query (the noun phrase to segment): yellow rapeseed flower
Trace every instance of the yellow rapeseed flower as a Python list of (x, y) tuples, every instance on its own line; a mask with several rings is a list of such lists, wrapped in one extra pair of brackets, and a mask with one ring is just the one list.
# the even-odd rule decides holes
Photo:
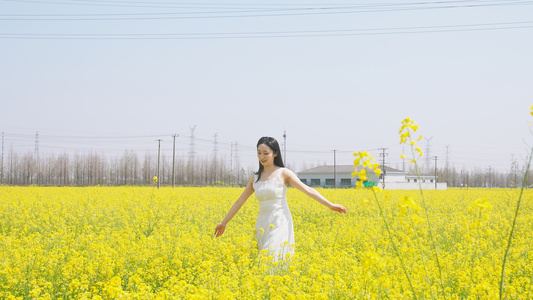
[(358, 176), (361, 181), (365, 181), (368, 180), (366, 169), (361, 169), (361, 171), (357, 173)]
[[(354, 161), (354, 172), (352, 172), (352, 177), (358, 176), (358, 180), (356, 183), (356, 187), (359, 188), (363, 186), (363, 182), (369, 180), (369, 170), (373, 171), (376, 177), (379, 177), (381, 173), (381, 169), (379, 167), (379, 163), (376, 163), (374, 158), (366, 151), (354, 152), (353, 155), (356, 157)], [(360, 171), (356, 171), (360, 165), (362, 167)]]
[(415, 149), (415, 151), (419, 153), (419, 156), (423, 156), (423, 153), (420, 147), (418, 145)]
[(420, 210), (420, 208), (414, 201), (413, 197), (409, 196), (404, 196), (398, 204), (398, 206), (401, 212), (404, 213), (406, 212), (408, 208), (411, 208), (416, 211)]
[[(332, 299), (413, 299), (406, 277), (399, 269), (399, 256), (404, 261), (419, 299), (441, 299), (438, 290), (438, 270), (429, 247), (429, 235), (425, 217), (417, 211), (417, 192), (402, 190), (386, 190), (373, 199), (373, 189), (325, 189), (320, 192), (329, 198), (342, 200), (347, 205), (366, 205), (356, 213), (339, 216), (325, 212), (321, 205), (310, 205), (308, 196), (292, 188), (286, 189), (296, 227), (298, 249), (286, 262), (272, 262), (273, 256), (268, 250), (258, 251), (253, 232), (258, 206), (256, 199), (251, 199), (232, 220), (223, 239), (209, 236), (223, 214), (242, 193), (242, 187), (164, 187), (158, 190), (151, 187), (26, 187), (0, 186), (0, 238), (2, 245), (0, 264), (0, 299), (282, 299), (313, 299), (320, 296)], [(515, 196), (513, 189), (451, 189), (431, 193), (431, 219), (439, 249), (447, 299), (498, 299), (497, 278), (501, 272), (502, 247), (509, 231), (510, 204)], [(525, 299), (531, 292), (531, 242), (533, 213), (520, 214), (519, 234), (514, 236), (512, 249), (506, 269), (504, 299)], [(380, 214), (385, 216), (394, 238), (387, 240)], [(403, 210), (407, 218), (399, 218), (396, 213)], [(392, 244), (397, 241), (398, 257), (394, 252)], [(268, 235), (269, 222), (262, 232)], [(384, 215), (378, 211), (378, 203), (382, 206)], [(493, 222), (485, 221), (489, 212)], [(468, 231), (469, 225), (477, 229)]]
[(485, 197), (481, 198), (478, 198), (473, 204), (469, 206), (469, 211), (473, 212), (476, 208), (479, 208), (481, 210), (488, 210), (492, 208), (492, 206), (489, 202), (488, 204), (488, 199)]

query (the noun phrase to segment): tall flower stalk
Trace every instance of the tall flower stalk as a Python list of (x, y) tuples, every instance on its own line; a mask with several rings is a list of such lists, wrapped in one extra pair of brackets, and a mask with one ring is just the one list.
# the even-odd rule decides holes
[(413, 214), (408, 214), (407, 218), (410, 224), (414, 238), (415, 243), (418, 249), (420, 256), (422, 260), (425, 273), (426, 277), (426, 281), (430, 289), (431, 295), (434, 300), (435, 296), (433, 291), (431, 288), (431, 280), (426, 264), (426, 260), (422, 248), (419, 235), (415, 229), (416, 227), (414, 217), (417, 223), (424, 222), (414, 213), (420, 210), (420, 209), (416, 204), (411, 196), (404, 196), (398, 206), (400, 210), (399, 217), (405, 217), (407, 214), (410, 207), (413, 211)]
[[(368, 180), (367, 169), (371, 169), (378, 177), (381, 173), (381, 169), (379, 169), (379, 164), (375, 163), (375, 159), (365, 151), (353, 153), (356, 158), (354, 161), (354, 168), (355, 170), (352, 174), (352, 176), (358, 176), (357, 187), (362, 187), (364, 181)], [(403, 259), (399, 252), (398, 248), (394, 239), (388, 222), (384, 214), (381, 204), (379, 200), (378, 193), (382, 190), (378, 187), (374, 186), (372, 189), (373, 194), (381, 216), (385, 225), (388, 235), (396, 255), (400, 261), (401, 266), (408, 281), (410, 287), (413, 294), (413, 299), (417, 299), (415, 290), (408, 272)], [(361, 170), (357, 171), (358, 166), (362, 166)]]
[[(507, 259), (511, 246), (514, 232), (523, 196), (524, 189), (527, 183), (528, 175), (532, 160), (533, 154), (533, 148), (532, 146), (529, 156), (526, 170), (525, 172), (523, 181), (516, 207), (514, 216), (513, 221), (509, 235), (506, 249), (503, 257), (500, 284), (499, 295), (499, 299), (503, 299), (505, 270)], [(529, 114), (533, 115), (533, 106), (529, 109), (532, 110)]]
[[(416, 141), (412, 138), (412, 134), (414, 134), (419, 128), (415, 121), (409, 118), (405, 118), (401, 123), (402, 125), (399, 132), (401, 140), (399, 144), (405, 144), (408, 142), (411, 149), (413, 159), (410, 162), (414, 164), (419, 184), (419, 188), (422, 200), (422, 205), (424, 209), (427, 225), (428, 223), (428, 232), (432, 243), (432, 247), (434, 252), (437, 265), (439, 272), (439, 276), (442, 293), (445, 300), (446, 298), (446, 293), (442, 274), (442, 270), (439, 257), (438, 251), (433, 233), (431, 222), (429, 216), (428, 209), (422, 187), (421, 180), (420, 172), (416, 158), (424, 155), (420, 147), (415, 144), (423, 138), (421, 134)], [(405, 159), (406, 158), (405, 154), (402, 154), (401, 158)]]

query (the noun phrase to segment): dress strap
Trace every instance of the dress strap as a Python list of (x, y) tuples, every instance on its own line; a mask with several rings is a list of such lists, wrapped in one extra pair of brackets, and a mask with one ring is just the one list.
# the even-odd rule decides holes
[(279, 168), (281, 169), (279, 170), (278, 171), (277, 177), (279, 177), (285, 168), (281, 167), (283, 168)]

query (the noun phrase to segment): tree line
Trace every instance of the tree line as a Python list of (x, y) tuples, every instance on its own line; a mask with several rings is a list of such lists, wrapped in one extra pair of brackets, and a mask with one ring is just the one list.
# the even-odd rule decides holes
[(229, 163), (225, 157), (169, 157), (164, 154), (158, 155), (147, 153), (140, 158), (134, 151), (126, 151), (121, 155), (109, 158), (102, 154), (93, 152), (70, 154), (65, 153), (57, 155), (50, 154), (44, 157), (35, 155), (33, 153), (21, 154), (11, 152), (0, 162), (0, 184), (8, 185), (69, 186), (85, 186), (152, 185), (156, 176), (161, 185), (199, 186), (212, 185), (242, 185), (246, 183), (252, 170), (245, 170), (238, 161)]
[[(437, 168), (437, 173), (438, 182), (447, 182), (448, 187), (472, 187), (495, 188), (515, 188), (522, 187), (527, 168), (527, 166), (519, 167), (517, 163), (513, 163), (508, 172), (496, 171), (489, 167), (486, 168), (476, 167), (470, 170), (460, 170), (455, 167), (441, 168)], [(533, 183), (533, 178), (528, 176), (525, 183), (525, 187), (530, 187)], [(436, 173), (434, 169), (427, 173), (432, 174)]]
[[(0, 184), (24, 186), (28, 185), (49, 186), (86, 186), (149, 185), (153, 184), (154, 175), (158, 177), (159, 185), (168, 186), (204, 186), (211, 185), (242, 186), (246, 184), (250, 174), (256, 170), (249, 167), (243, 167), (238, 160), (228, 159), (224, 157), (211, 156), (195, 157), (179, 155), (177, 157), (147, 153), (140, 157), (136, 152), (129, 150), (120, 155), (109, 158), (103, 154), (94, 152), (39, 156), (32, 153), (21, 154), (11, 151), (0, 161)], [(508, 172), (503, 172), (487, 168), (475, 168), (468, 170), (460, 170), (453, 166), (424, 170), (425, 174), (437, 175), (438, 182), (446, 182), (449, 187), (479, 187), (490, 188), (503, 187), (510, 188), (522, 186), (526, 167), (519, 167), (518, 163), (513, 162)], [(533, 178), (527, 178), (526, 186), (533, 185)], [(410, 174), (416, 174), (415, 170), (410, 170)]]

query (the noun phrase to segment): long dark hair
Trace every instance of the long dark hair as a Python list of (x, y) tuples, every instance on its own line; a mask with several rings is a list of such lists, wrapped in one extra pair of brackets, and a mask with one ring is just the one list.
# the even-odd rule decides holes
[[(275, 138), (271, 137), (261, 137), (257, 143), (257, 147), (259, 147), (259, 145), (263, 144), (267, 146), (272, 150), (274, 154), (278, 154), (274, 158), (274, 163), (275, 165), (280, 167), (284, 167), (284, 165), (279, 144)], [(259, 161), (259, 168), (257, 172), (255, 173), (257, 176), (257, 181), (259, 181), (260, 176), (264, 169), (264, 166)]]

